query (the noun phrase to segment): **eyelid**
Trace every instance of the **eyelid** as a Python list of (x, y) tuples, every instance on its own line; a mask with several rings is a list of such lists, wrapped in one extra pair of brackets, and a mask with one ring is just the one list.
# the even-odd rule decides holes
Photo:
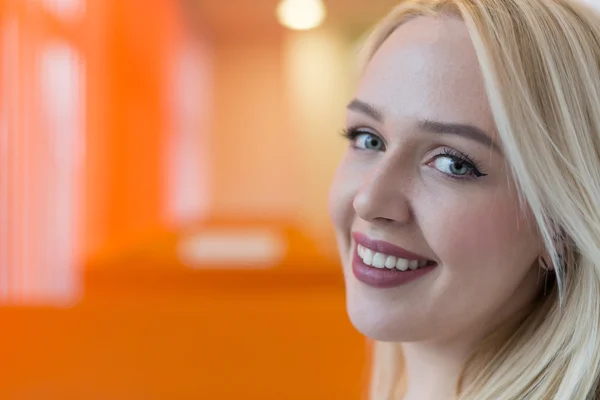
[(354, 126), (350, 126), (344, 130), (343, 135), (345, 137), (348, 139), (355, 139), (358, 135), (363, 134), (369, 134), (377, 137), (382, 142), (384, 150), (387, 146), (387, 143), (384, 137), (379, 133), (375, 130), (364, 126), (356, 125)]
[(366, 127), (358, 126), (351, 126), (347, 128), (347, 132), (352, 133), (363, 134), (361, 133), (367, 134), (371, 134), (381, 138), (381, 135), (376, 131)]

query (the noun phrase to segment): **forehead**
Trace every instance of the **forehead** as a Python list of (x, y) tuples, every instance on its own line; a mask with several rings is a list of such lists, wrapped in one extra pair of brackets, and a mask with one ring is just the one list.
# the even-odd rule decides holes
[(462, 21), (449, 17), (418, 17), (398, 27), (384, 42), (367, 65), (358, 85), (357, 97), (382, 109), (386, 116), (409, 117), (440, 120), (460, 123), (471, 122), (487, 129), (493, 129), (484, 83), (475, 50), (466, 27)]

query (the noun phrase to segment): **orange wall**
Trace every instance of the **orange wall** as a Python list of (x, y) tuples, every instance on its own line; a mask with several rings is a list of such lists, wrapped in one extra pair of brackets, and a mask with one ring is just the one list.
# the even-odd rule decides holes
[(213, 45), (215, 79), (214, 130), (212, 148), (214, 153), (213, 206), (214, 212), (219, 215), (237, 215), (245, 218), (259, 216), (269, 219), (295, 220), (295, 212), (299, 207), (300, 188), (298, 184), (298, 154), (293, 132), (288, 125), (282, 61), (282, 36), (259, 32), (255, 34), (249, 32), (241, 36), (217, 37)]
[(165, 93), (164, 77), (167, 73), (165, 61), (170, 54), (168, 50), (173, 41), (173, 26), (174, 10), (167, 1), (154, 2), (152, 7), (147, 7), (144, 1), (109, 1), (109, 27), (106, 57), (104, 61), (108, 89), (106, 93), (105, 106), (107, 122), (105, 134), (108, 152), (102, 166), (108, 169), (108, 195), (105, 215), (107, 227), (106, 238), (110, 243), (109, 248), (123, 249), (162, 231), (161, 210), (161, 177), (162, 157), (161, 147), (167, 126), (165, 107), (162, 103)]

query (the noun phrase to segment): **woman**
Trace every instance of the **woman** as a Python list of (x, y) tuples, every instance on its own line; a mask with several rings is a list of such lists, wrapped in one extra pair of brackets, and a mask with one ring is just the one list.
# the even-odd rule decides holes
[(357, 329), (375, 341), (371, 399), (433, 400), (542, 399), (579, 400), (596, 399), (600, 359), (600, 16), (591, 8), (566, 0), (415, 0), (402, 2), (372, 33), (364, 49), (364, 67), (354, 99), (349, 103), (346, 136), (351, 144), (336, 174), (330, 197), (330, 207), (344, 268), (349, 316)]

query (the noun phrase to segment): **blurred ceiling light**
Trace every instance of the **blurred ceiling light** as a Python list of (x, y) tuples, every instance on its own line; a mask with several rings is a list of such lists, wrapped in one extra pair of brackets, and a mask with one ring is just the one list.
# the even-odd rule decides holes
[(312, 29), (318, 26), (324, 21), (326, 14), (325, 6), (321, 0), (282, 0), (277, 7), (277, 16), (280, 23), (289, 29), (298, 30), (307, 30)]

